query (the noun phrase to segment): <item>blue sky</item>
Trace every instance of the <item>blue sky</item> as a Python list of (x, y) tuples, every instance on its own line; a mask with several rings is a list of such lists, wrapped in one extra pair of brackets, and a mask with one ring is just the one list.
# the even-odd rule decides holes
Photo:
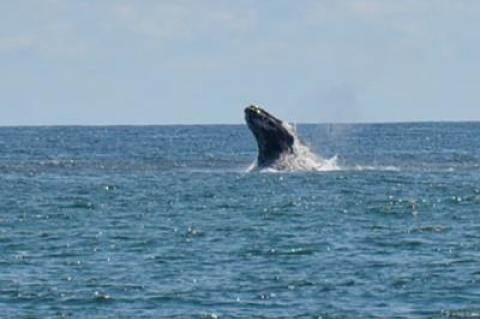
[(194, 0), (156, 1), (90, 0), (74, 1), (58, 0), (0, 1), (0, 125), (111, 124), (243, 123), (243, 107), (252, 103), (259, 104), (284, 119), (296, 122), (377, 122), (441, 120), (480, 120), (480, 1), (452, 0), (341, 0), (322, 1), (316, 0), (244, 0), (234, 1)]

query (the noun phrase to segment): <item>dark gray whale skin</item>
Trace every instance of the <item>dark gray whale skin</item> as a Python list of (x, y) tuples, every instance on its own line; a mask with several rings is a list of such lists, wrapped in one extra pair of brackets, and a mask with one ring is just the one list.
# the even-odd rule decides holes
[(283, 122), (261, 108), (254, 105), (245, 108), (245, 119), (248, 126), (256, 139), (258, 147), (257, 167), (261, 168), (268, 167), (275, 163), (284, 153), (294, 153), (293, 146), (295, 138), (284, 126)]

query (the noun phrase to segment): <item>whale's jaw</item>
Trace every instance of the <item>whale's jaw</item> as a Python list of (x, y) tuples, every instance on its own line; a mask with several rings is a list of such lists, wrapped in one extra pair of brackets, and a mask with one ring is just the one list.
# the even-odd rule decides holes
[(283, 122), (259, 107), (253, 105), (245, 108), (245, 119), (249, 128), (252, 132), (256, 139), (258, 147), (258, 151), (257, 166), (264, 167), (271, 165), (281, 157), (284, 153), (293, 153), (293, 146), (295, 139), (291, 132), (286, 128)]

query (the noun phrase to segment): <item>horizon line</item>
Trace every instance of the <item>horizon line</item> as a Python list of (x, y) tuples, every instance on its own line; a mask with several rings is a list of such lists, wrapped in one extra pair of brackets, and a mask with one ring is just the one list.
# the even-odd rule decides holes
[[(247, 124), (243, 123), (162, 123), (155, 124), (147, 123), (125, 124), (126, 123), (118, 124), (0, 124), (0, 128), (34, 128), (57, 127), (145, 127), (149, 126), (168, 127), (205, 126), (242, 126)], [(341, 122), (297, 122), (283, 121), (290, 124), (299, 125), (374, 125), (397, 124), (441, 124), (450, 123), (454, 124), (469, 123), (480, 123), (480, 120), (414, 120), (412, 121), (383, 121), (347, 122), (349, 121)]]

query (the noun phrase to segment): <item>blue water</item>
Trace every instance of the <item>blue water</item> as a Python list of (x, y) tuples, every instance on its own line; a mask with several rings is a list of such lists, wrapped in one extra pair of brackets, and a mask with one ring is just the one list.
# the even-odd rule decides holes
[(480, 123), (428, 124), (346, 125), (300, 125), (298, 134), (318, 154), (327, 159), (338, 155), (339, 170), (326, 172), (263, 173), (246, 171), (256, 156), (255, 141), (245, 126), (58, 127), (0, 128), (0, 318), (471, 318), (480, 316)]

